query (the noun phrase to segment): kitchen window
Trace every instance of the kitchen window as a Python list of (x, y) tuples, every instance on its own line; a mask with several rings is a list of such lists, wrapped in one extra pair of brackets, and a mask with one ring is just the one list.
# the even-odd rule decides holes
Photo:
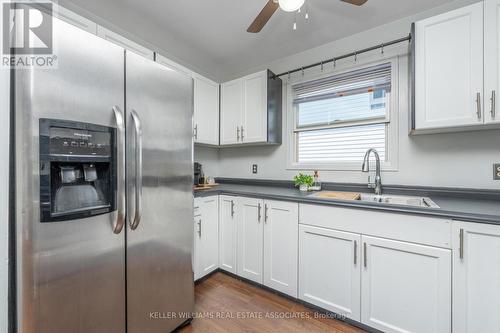
[(289, 169), (356, 170), (360, 169), (365, 152), (370, 148), (375, 148), (379, 152), (383, 167), (387, 170), (394, 169), (397, 155), (397, 97), (397, 59), (356, 68), (317, 79), (291, 84), (290, 89), (292, 116), (289, 125), (291, 136), (291, 149)]

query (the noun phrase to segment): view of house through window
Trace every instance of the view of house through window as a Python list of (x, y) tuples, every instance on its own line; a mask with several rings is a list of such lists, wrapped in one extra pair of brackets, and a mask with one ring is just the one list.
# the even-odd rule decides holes
[(361, 162), (367, 149), (374, 148), (378, 151), (382, 160), (387, 161), (388, 131), (390, 110), (391, 80), (391, 63), (384, 63), (319, 79), (296, 84), (292, 86), (294, 118), (294, 130), (295, 163), (302, 165), (322, 165)]

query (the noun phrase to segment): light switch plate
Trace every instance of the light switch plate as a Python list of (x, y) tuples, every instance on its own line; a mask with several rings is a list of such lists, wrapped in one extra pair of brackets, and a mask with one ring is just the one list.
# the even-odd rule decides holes
[(500, 163), (497, 163), (493, 165), (494, 169), (494, 174), (493, 179), (496, 180), (500, 180)]
[(257, 174), (258, 172), (258, 168), (257, 164), (253, 164), (252, 167), (252, 172), (253, 174)]

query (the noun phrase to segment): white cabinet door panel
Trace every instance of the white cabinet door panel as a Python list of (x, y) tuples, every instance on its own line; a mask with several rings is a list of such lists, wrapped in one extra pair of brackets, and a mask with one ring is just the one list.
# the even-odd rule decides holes
[(311, 226), (299, 225), (299, 291), (298, 298), (312, 304), (345, 316), (354, 320), (361, 321), (361, 296), (360, 273), (361, 261), (360, 252), (361, 236), (358, 234), (343, 232)]
[(199, 264), (200, 278), (210, 273), (218, 268), (218, 247), (219, 243), (218, 234), (219, 236), (218, 227), (218, 196), (210, 196), (212, 197), (201, 198), (200, 210), (201, 214), (199, 218), (200, 222), (199, 229), (200, 244), (199, 249)]
[(485, 22), (484, 23), (484, 43), (485, 49), (484, 53), (485, 59), (485, 68), (484, 72), (485, 78), (485, 123), (500, 123), (500, 109), (498, 105), (498, 95), (500, 92), (500, 31), (500, 0), (486, 0), (484, 3), (485, 8), (484, 17)]
[(237, 215), (237, 198), (229, 196), (220, 196), (219, 203), (219, 265), (221, 269), (236, 274), (237, 272), (237, 222), (238, 224)]
[[(453, 327), (453, 333), (500, 332), (500, 226), (474, 223), (454, 222), (453, 227)], [(460, 242), (460, 234), (464, 236)]]
[[(415, 88), (415, 111), (416, 129), (428, 129), (466, 126), (483, 124), (483, 109), (484, 105), (483, 82), (483, 2), (474, 4), (420, 21), (416, 23)], [(481, 98), (476, 100), (479, 93)]]
[(243, 128), (242, 141), (246, 143), (263, 142), (267, 141), (267, 71), (265, 71), (244, 77), (244, 105), (243, 120), (242, 124)]
[(238, 275), (258, 283), (263, 283), (263, 218), (262, 213), (263, 205), (263, 201), (259, 199), (247, 198), (238, 198), (238, 244), (237, 269)]
[(264, 285), (289, 295), (293, 297), (297, 297), (297, 272), (298, 250), (298, 203), (279, 201), (264, 201)]
[(213, 145), (219, 145), (219, 84), (199, 76), (194, 76), (194, 109), (195, 143), (199, 143)]
[(228, 82), (221, 85), (221, 99), (220, 130), (220, 145), (229, 144), (235, 144), (240, 143), (241, 139), (242, 111), (243, 113), (243, 81), (240, 79)]
[(361, 295), (362, 303), (362, 323), (386, 332), (399, 333), (442, 333), (451, 332), (451, 251), (449, 250), (366, 236), (362, 236), (363, 246), (362, 291)]

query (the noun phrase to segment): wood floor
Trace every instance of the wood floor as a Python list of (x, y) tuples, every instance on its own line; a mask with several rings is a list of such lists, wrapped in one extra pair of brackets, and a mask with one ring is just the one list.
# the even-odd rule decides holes
[(216, 273), (196, 286), (196, 303), (195, 310), (199, 317), (194, 319), (191, 324), (179, 331), (184, 333), (195, 332), (209, 333), (214, 332), (284, 332), (288, 333), (299, 332), (359, 333), (363, 333), (364, 331), (337, 320), (328, 318), (314, 318), (316, 312), (292, 301), (257, 287), (241, 281), (222, 273)]

